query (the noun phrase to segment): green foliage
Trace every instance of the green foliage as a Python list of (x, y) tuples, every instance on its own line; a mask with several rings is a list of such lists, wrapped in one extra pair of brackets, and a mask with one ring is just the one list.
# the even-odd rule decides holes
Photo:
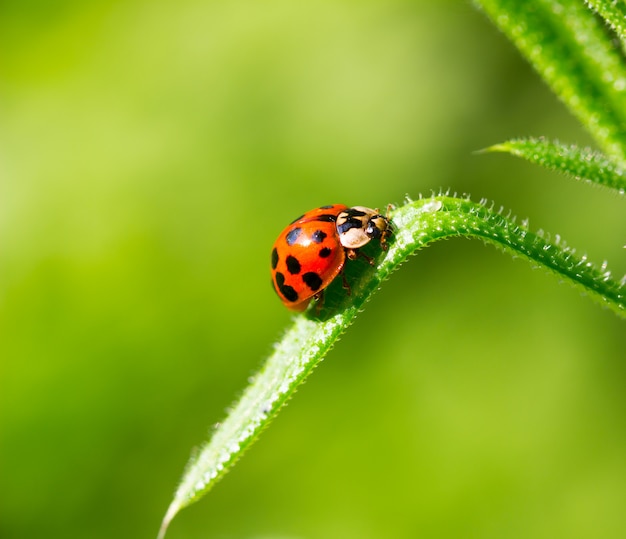
[(336, 305), (330, 297), (331, 307), (325, 306), (318, 315), (315, 305), (310, 307), (307, 315), (297, 317), (242, 397), (212, 435), (211, 440), (192, 458), (165, 518), (160, 537), (164, 536), (168, 524), (178, 511), (206, 493), (223, 475), (249, 446), (282, 406), (323, 358), (383, 281), (411, 255), (434, 241), (454, 236), (476, 237), (538, 264), (575, 284), (620, 316), (626, 319), (626, 286), (612, 279), (609, 271), (597, 269), (584, 258), (578, 257), (558, 241), (552, 243), (492, 209), (465, 199), (439, 196), (408, 203), (391, 213), (397, 232), (388, 251), (375, 270), (362, 272), (355, 282), (351, 283), (352, 295), (343, 295)]
[(476, 2), (514, 43), (532, 64), (555, 93), (579, 119), (594, 137), (603, 150), (621, 166), (626, 166), (626, 66), (621, 55), (614, 47), (610, 37), (596, 17), (580, 0), (535, 0), (522, 2), (515, 0), (482, 0)]
[[(392, 213), (396, 234), (389, 250), (374, 271), (363, 271), (353, 286), (353, 293), (334, 304), (331, 300), (317, 316), (310, 307), (308, 316), (298, 317), (240, 400), (214, 433), (211, 439), (192, 459), (163, 522), (160, 537), (164, 536), (169, 523), (179, 510), (206, 493), (239, 457), (324, 356), (383, 280), (412, 254), (435, 240), (457, 235), (480, 238), (549, 269), (562, 278), (569, 280), (620, 316), (626, 319), (626, 284), (614, 280), (606, 267), (597, 269), (583, 257), (578, 257), (558, 239), (552, 242), (482, 205), (462, 199), (439, 196), (404, 205)], [(493, 146), (489, 150), (508, 152), (548, 168), (619, 190), (623, 193), (626, 183), (621, 167), (626, 164), (626, 66), (592, 12), (575, 0), (552, 0), (528, 2), (485, 0), (479, 3), (491, 17), (529, 59), (555, 92), (587, 127), (611, 158), (592, 151), (569, 147), (539, 139), (519, 139)], [(619, 31), (617, 9), (599, 2), (601, 10)]]
[(622, 194), (626, 191), (626, 175), (622, 169), (605, 156), (588, 148), (582, 149), (575, 146), (568, 146), (543, 139), (527, 138), (529, 139), (516, 139), (491, 146), (487, 151), (507, 152), (549, 169), (563, 173), (572, 178), (605, 186), (616, 190)]
[(607, 0), (586, 0), (586, 3), (594, 9), (612, 28), (623, 42), (626, 40), (626, 5), (623, 1)]
[[(503, 157), (477, 157), (474, 151), (514, 136), (536, 134), (592, 146), (622, 168), (601, 143), (596, 145), (483, 14), (464, 1), (391, 0), (156, 2), (141, 0), (44, 3), (5, 0), (0, 11), (2, 113), (0, 146), (0, 537), (62, 539), (131, 539), (154, 536), (192, 446), (204, 442), (206, 424), (230, 419), (224, 408), (236, 398), (280, 338), (277, 328), (314, 327), (351, 308), (339, 281), (329, 288), (325, 312), (293, 318), (268, 286), (269, 249), (279, 230), (302, 210), (332, 202), (381, 206), (442, 187), (494, 200), (526, 219), (516, 221), (521, 230), (550, 229), (538, 239), (563, 247), (557, 232), (599, 266), (591, 281), (606, 273), (604, 258), (618, 278), (626, 272), (624, 199)], [(626, 338), (622, 319), (530, 265), (518, 250), (514, 258), (463, 236), (424, 249), (381, 287), (315, 373), (248, 454), (206, 498), (175, 519), (167, 538), (299, 537), (331, 539), (457, 537), (622, 539), (626, 534), (623, 506), (626, 499), (624, 357)], [(375, 284), (383, 255), (374, 269), (360, 259), (346, 269), (350, 283)], [(575, 285), (605, 305), (602, 294)], [(477, 203), (496, 220), (506, 215)], [(617, 48), (620, 41), (598, 20)]]

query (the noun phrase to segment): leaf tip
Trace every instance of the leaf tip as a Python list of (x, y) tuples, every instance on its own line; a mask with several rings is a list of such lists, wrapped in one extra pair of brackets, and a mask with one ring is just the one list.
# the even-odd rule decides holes
[(169, 526), (169, 525), (178, 512), (179, 508), (179, 504), (174, 500), (170, 505), (162, 521), (157, 537), (157, 539), (164, 539)]
[(509, 143), (506, 142), (502, 143), (498, 143), (472, 152), (476, 154), (481, 154), (495, 152), (510, 152), (511, 150)]

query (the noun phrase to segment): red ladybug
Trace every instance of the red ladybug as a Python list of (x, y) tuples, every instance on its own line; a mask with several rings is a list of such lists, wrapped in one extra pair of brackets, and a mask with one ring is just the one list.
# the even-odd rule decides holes
[(313, 209), (295, 220), (283, 230), (274, 244), (271, 256), (272, 283), (276, 292), (285, 306), (293, 311), (303, 311), (308, 305), (311, 299), (320, 297), (321, 293), (343, 270), (346, 257), (352, 260), (357, 257), (357, 250), (373, 239), (378, 239), (385, 250), (386, 241), (391, 232), (391, 225), (388, 219), (376, 210), (359, 206), (350, 208), (344, 205), (336, 204)]

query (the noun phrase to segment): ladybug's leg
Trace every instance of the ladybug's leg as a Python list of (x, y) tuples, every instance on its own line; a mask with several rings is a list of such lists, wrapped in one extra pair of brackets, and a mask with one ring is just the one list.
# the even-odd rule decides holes
[(375, 265), (375, 262), (373, 258), (366, 255), (364, 253), (357, 249), (346, 249), (346, 253), (348, 258), (351, 260), (355, 260), (359, 257), (361, 257), (365, 259), (371, 266)]
[(349, 297), (351, 294), (351, 288), (346, 278), (345, 273), (342, 269), (341, 273), (342, 279), (342, 285), (345, 290), (346, 290), (346, 293)]
[(374, 258), (368, 256), (361, 252), (359, 252), (359, 256), (366, 259), (367, 262), (372, 266), (376, 265), (375, 264), (375, 262)]
[(387, 251), (388, 247), (387, 238), (390, 234), (391, 233), (389, 229), (386, 230), (386, 231), (382, 233), (380, 240), (380, 245), (383, 251)]
[(315, 311), (316, 315), (319, 315), (323, 306), (324, 302), (324, 289), (313, 295), (316, 300)]
[(391, 203), (387, 205), (386, 215), (385, 218), (387, 222), (388, 226), (382, 233), (380, 239), (380, 243), (381, 247), (384, 251), (388, 250), (387, 238), (392, 234), (393, 230), (393, 225), (389, 217), (391, 210), (396, 207)]

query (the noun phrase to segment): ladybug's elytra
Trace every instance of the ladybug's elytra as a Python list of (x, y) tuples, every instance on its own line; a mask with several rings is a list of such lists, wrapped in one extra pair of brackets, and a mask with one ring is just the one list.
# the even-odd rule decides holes
[(311, 299), (319, 297), (321, 293), (343, 270), (346, 258), (353, 260), (357, 257), (358, 249), (374, 239), (379, 240), (383, 249), (387, 249), (386, 242), (391, 232), (391, 225), (388, 219), (376, 210), (360, 206), (351, 207), (335, 204), (314, 209), (299, 217), (283, 230), (274, 244), (271, 256), (271, 270), (273, 287), (285, 306), (294, 311), (303, 311), (308, 305)]

